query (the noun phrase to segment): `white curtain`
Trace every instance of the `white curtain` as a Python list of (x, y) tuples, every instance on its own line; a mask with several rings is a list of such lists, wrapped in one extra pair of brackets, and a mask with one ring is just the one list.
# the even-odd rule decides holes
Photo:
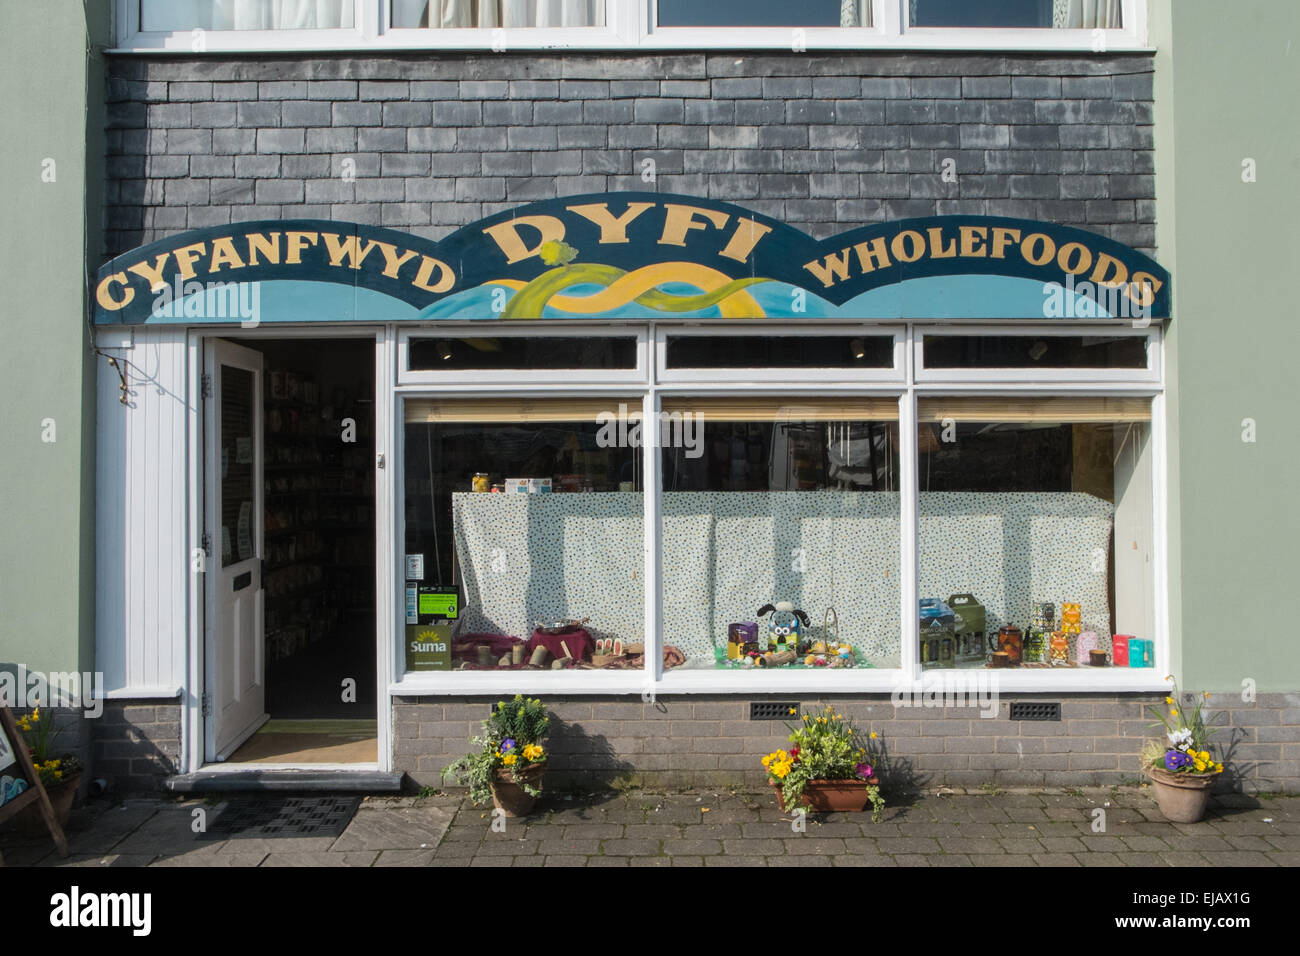
[(392, 19), (394, 27), (466, 28), (585, 27), (605, 25), (605, 0), (393, 0)]
[(1054, 0), (1053, 9), (1053, 27), (1057, 29), (1118, 29), (1122, 27), (1122, 0)]
[(141, 0), (142, 30), (166, 32), (199, 28), (210, 30), (247, 30), (352, 28), (354, 24), (354, 0)]
[(872, 0), (841, 0), (840, 15), (840, 27), (872, 27)]

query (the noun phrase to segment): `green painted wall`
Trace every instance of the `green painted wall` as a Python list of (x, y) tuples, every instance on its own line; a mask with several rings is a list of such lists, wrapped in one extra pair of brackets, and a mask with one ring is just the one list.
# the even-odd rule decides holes
[[(0, 202), (5, 218), (0, 234), (0, 259), (5, 269), (5, 299), (0, 321), (4, 344), (0, 352), (0, 522), (0, 663), (21, 663), (38, 671), (89, 669), (93, 658), (94, 584), (94, 445), (93, 366), (86, 327), (86, 255), (98, 257), (103, 145), (102, 47), (108, 38), (107, 3), (90, 0), (49, 0), (41, 3), (0, 3), (0, 87), (4, 92), (4, 135), (0, 137)], [(47, 160), (53, 160), (54, 182), (43, 181)], [(45, 420), (53, 420), (53, 442), (46, 442)]]
[[(1300, 4), (1270, 0), (1242, 0), (1226, 7), (1220, 0), (1152, 0), (1152, 42), (1157, 48), (1158, 257), (1174, 274), (1174, 317), (1169, 334), (1170, 382), (1177, 415), (1171, 430), (1171, 547), (1174, 551), (1171, 621), (1176, 645), (1181, 634), (1181, 659), (1174, 662), (1186, 687), (1230, 692), (1252, 678), (1260, 691), (1300, 691), (1300, 636), (1294, 624), (1300, 569), (1300, 403), (1295, 394), (1300, 343), (1295, 291), (1300, 259)], [(1242, 162), (1256, 161), (1257, 182), (1242, 182)], [(1254, 419), (1257, 440), (1243, 443), (1243, 419)]]

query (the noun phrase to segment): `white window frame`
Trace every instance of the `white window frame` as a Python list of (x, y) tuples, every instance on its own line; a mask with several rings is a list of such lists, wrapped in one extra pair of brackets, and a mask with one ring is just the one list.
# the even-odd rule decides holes
[[(697, 382), (751, 382), (757, 378), (765, 382), (816, 382), (820, 384), (873, 382), (902, 384), (905, 380), (906, 342), (906, 326), (853, 325), (753, 326), (740, 327), (734, 324), (657, 325), (655, 331), (655, 381), (661, 384)], [(770, 337), (781, 336), (891, 337), (893, 341), (893, 359), (891, 367), (847, 367), (825, 368), (797, 367), (743, 368), (667, 368), (667, 338), (684, 336)]]
[[(1145, 328), (1118, 326), (1065, 325), (1027, 330), (1022, 326), (1006, 325), (955, 326), (916, 324), (915, 329), (915, 381), (922, 384), (943, 383), (1029, 383), (1089, 385), (1103, 383), (1157, 384), (1163, 379), (1161, 329), (1154, 324)], [(1147, 339), (1147, 368), (1064, 368), (1058, 367), (1026, 368), (926, 368), (924, 360), (924, 337), (937, 335), (947, 337), (1013, 336), (1031, 340), (1062, 336), (1134, 337)]]
[[(1060, 376), (1062, 370), (1012, 369), (1000, 380), (975, 380), (954, 369), (918, 380), (920, 350), (926, 333), (1051, 335), (1078, 334), (1088, 326), (908, 323), (833, 325), (726, 324), (657, 322), (644, 324), (656, 354), (651, 365), (656, 374), (620, 383), (572, 382), (478, 383), (463, 372), (459, 382), (436, 385), (405, 382), (392, 389), (393, 498), (393, 616), (403, 612), (401, 549), (405, 540), (400, 399), (408, 397), (545, 397), (589, 393), (640, 398), (646, 418), (657, 415), (664, 395), (735, 395), (738, 389), (753, 395), (894, 396), (899, 401), (900, 469), (900, 666), (896, 668), (775, 672), (735, 671), (710, 668), (662, 670), (660, 605), (663, 578), (659, 528), (662, 491), (657, 446), (642, 446), (645, 481), (645, 623), (648, 667), (634, 672), (529, 672), (522, 682), (518, 672), (403, 672), (399, 649), (390, 695), (459, 696), (510, 692), (584, 694), (667, 694), (860, 693), (923, 692), (934, 675), (995, 674), (999, 693), (1116, 693), (1162, 691), (1171, 661), (1168, 596), (1167, 457), (1161, 329), (1157, 326), (1125, 332), (1151, 336), (1148, 370), (1088, 370), (1087, 379)], [(907, 596), (918, 597), (917, 400), (929, 396), (1003, 395), (1023, 398), (1027, 391), (1042, 397), (1078, 395), (1151, 399), (1151, 453), (1152, 551), (1154, 668), (958, 669), (921, 670), (919, 659), (919, 621)], [(688, 379), (665, 381), (661, 375), (666, 334), (843, 334), (846, 329), (896, 337), (898, 378), (819, 381), (806, 369), (791, 369), (789, 378), (722, 379), (718, 370), (694, 370)], [(568, 326), (528, 326), (527, 334), (572, 333)], [(396, 336), (428, 334), (426, 328), (398, 330)], [(629, 323), (599, 327), (614, 333), (629, 329)], [(1111, 381), (1093, 373), (1102, 371), (1123, 372)], [(1114, 325), (1095, 328), (1108, 334), (1118, 334)]]
[[(640, 385), (648, 380), (650, 344), (648, 330), (644, 325), (627, 327), (607, 326), (596, 329), (589, 325), (563, 325), (547, 321), (543, 329), (537, 322), (522, 324), (503, 324), (495, 322), (470, 323), (462, 322), (400, 329), (397, 341), (397, 379), (400, 385), (453, 385), (471, 380), (487, 385), (496, 385), (511, 389), (540, 384), (570, 382), (579, 376), (585, 385), (622, 384)], [(636, 338), (636, 364), (634, 368), (585, 370), (576, 368), (534, 369), (493, 369), (450, 371), (409, 369), (410, 339), (442, 338), (594, 337)]]
[(453, 49), (505, 52), (528, 50), (766, 50), (796, 52), (823, 50), (887, 50), (1058, 51), (1099, 54), (1120, 51), (1149, 51), (1147, 0), (1124, 0), (1122, 30), (963, 28), (913, 28), (907, 25), (906, 0), (874, 0), (872, 28), (656, 27), (656, 0), (607, 0), (605, 27), (510, 29), (441, 29), (391, 28), (388, 0), (351, 0), (356, 4), (353, 30), (203, 31), (201, 50), (195, 50), (196, 31), (161, 33), (140, 31), (139, 0), (113, 0), (115, 52), (150, 52), (179, 54), (249, 52), (289, 52), (306, 50), (375, 51)]

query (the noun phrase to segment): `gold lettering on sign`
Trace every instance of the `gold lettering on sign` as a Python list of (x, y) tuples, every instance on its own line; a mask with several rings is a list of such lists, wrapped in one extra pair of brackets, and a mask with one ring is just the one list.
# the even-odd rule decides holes
[(945, 248), (942, 243), (943, 227), (932, 227), (927, 230), (930, 242), (930, 258), (951, 258), (957, 255), (956, 239), (950, 239), (948, 244)]
[(306, 246), (315, 246), (318, 241), (318, 232), (289, 231), (287, 235), (288, 252), (285, 262), (289, 264), (301, 264), (301, 253)]
[(601, 235), (599, 244), (621, 244), (629, 242), (626, 231), (629, 224), (648, 209), (652, 208), (655, 204), (650, 202), (630, 202), (626, 210), (621, 216), (615, 217), (609, 211), (607, 203), (585, 204), (565, 207), (570, 211), (592, 222), (600, 228)]
[[(1089, 278), (1094, 283), (1112, 288), (1118, 288), (1126, 283), (1128, 276), (1127, 266), (1105, 253), (1099, 253), (1095, 267)], [(1113, 267), (1113, 271), (1108, 277), (1107, 272)]]
[[(565, 235), (565, 227), (562, 221), (552, 216), (539, 215), (535, 216), (523, 216), (485, 228), (483, 232), (493, 239), (507, 258), (507, 265), (538, 255), (542, 245), (549, 241), (561, 241)], [(537, 231), (540, 235), (535, 245), (529, 248), (517, 230), (522, 226), (527, 226)]]
[[(128, 279), (126, 272), (119, 272), (108, 276), (99, 283), (96, 294), (97, 301), (105, 310), (112, 311), (120, 310), (130, 303), (135, 297), (135, 290), (127, 285)], [(122, 298), (118, 299), (113, 298), (110, 286), (114, 284), (121, 285), (124, 289)]]
[(260, 265), (259, 255), (265, 258), (268, 264), (278, 265), (281, 260), (280, 240), (282, 235), (279, 231), (270, 233), (269, 237), (259, 233), (251, 233), (247, 234), (249, 265), (254, 266)]
[(992, 227), (992, 257), (998, 259), (1004, 259), (1007, 246), (1019, 243), (1021, 238), (1021, 230), (1007, 227)]
[[(1035, 266), (1042, 266), (1052, 261), (1056, 253), (1055, 242), (1048, 236), (1041, 233), (1032, 233), (1021, 242), (1021, 254), (1024, 259)], [(1035, 253), (1035, 247), (1041, 247), (1041, 252)]]
[(968, 226), (960, 226), (959, 230), (960, 240), (960, 256), (965, 257), (986, 257), (984, 243), (987, 237), (987, 231), (986, 227)]
[(197, 274), (193, 266), (195, 260), (206, 252), (206, 242), (199, 242), (176, 249), (174, 253), (181, 277), (186, 280), (193, 279)]
[(1077, 275), (1087, 271), (1092, 263), (1092, 252), (1080, 242), (1070, 242), (1060, 247), (1056, 262), (1062, 270), (1070, 274)]
[(129, 271), (149, 281), (151, 291), (156, 292), (169, 285), (162, 273), (164, 265), (170, 257), (170, 253), (163, 253), (156, 257), (154, 265), (150, 266), (145, 260), (129, 267)]
[(913, 230), (904, 230), (896, 235), (891, 242), (890, 246), (895, 259), (908, 263), (916, 262), (924, 256), (926, 246), (925, 241), (921, 234)]
[(878, 268), (889, 268), (891, 264), (885, 246), (885, 241), (883, 237), (878, 237), (868, 242), (859, 242), (853, 247), (858, 257), (861, 270), (864, 274), (871, 272)]
[(746, 261), (759, 241), (768, 233), (772, 231), (771, 227), (759, 224), (755, 220), (747, 218), (740, 218), (731, 239), (718, 254), (742, 263)]
[(383, 272), (384, 276), (395, 279), (399, 278), (398, 272), (403, 264), (418, 254), (412, 250), (405, 250), (399, 257), (397, 248), (393, 245), (388, 243), (378, 242), (377, 244), (383, 254), (386, 264)]
[[(427, 256), (422, 256), (421, 265), (412, 284), (417, 288), (433, 293), (445, 292), (451, 289), (455, 283), (456, 277), (452, 268), (443, 261)], [(438, 281), (429, 284), (436, 268), (439, 276)]]
[(381, 244), (370, 239), (362, 248), (358, 236), (352, 235), (340, 240), (339, 234), (324, 232), (320, 235), (325, 243), (331, 266), (338, 267), (342, 264), (345, 255), (348, 260), (348, 266), (354, 270), (359, 270), (369, 252)]
[(229, 267), (233, 269), (241, 269), (246, 265), (235, 249), (233, 241), (230, 237), (223, 236), (213, 240), (212, 247), (212, 256), (207, 270), (211, 273), (219, 272), (224, 267)]
[(838, 253), (828, 254), (822, 262), (814, 261), (805, 264), (803, 268), (808, 271), (822, 283), (824, 287), (828, 288), (836, 282), (846, 280), (848, 276), (849, 266), (848, 262), (849, 248), (844, 248)]
[(730, 218), (729, 214), (719, 211), (678, 204), (667, 203), (663, 232), (658, 242), (665, 245), (684, 246), (686, 236), (690, 230), (707, 230), (708, 224), (695, 219), (697, 214), (702, 215), (718, 229), (723, 228)]

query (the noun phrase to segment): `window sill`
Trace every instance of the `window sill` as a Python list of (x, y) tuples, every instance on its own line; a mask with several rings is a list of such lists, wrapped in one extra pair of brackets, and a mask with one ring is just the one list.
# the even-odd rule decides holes
[(518, 672), (454, 672), (408, 674), (388, 687), (391, 696), (495, 696), (503, 693), (617, 695), (652, 693), (657, 696), (688, 694), (729, 694), (733, 695), (849, 693), (858, 694), (923, 695), (966, 692), (972, 696), (1081, 693), (1151, 693), (1169, 688), (1158, 668), (1079, 668), (1050, 670), (993, 670), (980, 668), (928, 671), (909, 683), (899, 670), (863, 669), (835, 672), (785, 672), (759, 673), (725, 670), (671, 671), (654, 683), (641, 671), (603, 672), (529, 672), (523, 679)]

